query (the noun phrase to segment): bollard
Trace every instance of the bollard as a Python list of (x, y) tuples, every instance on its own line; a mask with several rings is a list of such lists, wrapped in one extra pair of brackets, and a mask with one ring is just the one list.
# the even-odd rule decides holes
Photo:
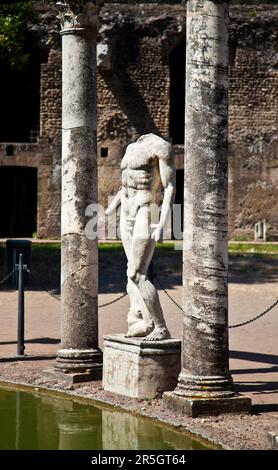
[(16, 265), (16, 250), (14, 249), (13, 248), (12, 261), (13, 272), (12, 277), (12, 288), (15, 289), (18, 287), (17, 279), (17, 275), (15, 267)]
[(20, 356), (24, 356), (24, 348), (25, 350), (24, 341), (24, 283), (23, 268), (24, 270), (23, 261), (23, 254), (19, 254), (18, 275), (18, 327), (17, 350), (17, 355)]

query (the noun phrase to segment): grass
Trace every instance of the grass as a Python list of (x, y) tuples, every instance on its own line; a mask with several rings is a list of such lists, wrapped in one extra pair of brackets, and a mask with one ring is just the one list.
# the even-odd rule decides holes
[[(278, 244), (265, 243), (261, 243), (235, 242), (229, 242), (228, 249), (229, 253), (248, 254), (278, 254)], [(32, 253), (36, 253), (36, 256), (40, 254), (44, 257), (44, 253), (48, 253), (49, 256), (56, 256), (60, 251), (60, 243), (43, 243), (38, 244), (34, 243), (32, 246)], [(123, 251), (123, 247), (121, 241), (116, 241), (112, 243), (100, 242), (99, 245), (99, 250), (105, 252), (119, 252)], [(156, 251), (171, 251), (175, 249), (175, 242), (169, 241), (165, 242), (161, 242), (157, 243), (156, 247)], [(0, 250), (3, 254), (6, 249), (5, 244), (1, 244), (0, 246)]]
[(266, 243), (268, 244), (260, 243), (253, 244), (246, 242), (242, 243), (242, 242), (235, 243), (231, 242), (230, 244), (229, 242), (229, 253), (234, 254), (232, 253), (241, 254), (254, 254), (259, 255), (264, 254), (262, 255), (268, 254), (272, 255), (274, 254), (278, 255), (278, 244), (274, 244)]
[[(246, 242), (229, 242), (229, 269), (230, 273), (244, 275), (249, 277), (255, 273), (260, 273), (261, 277), (266, 280), (269, 276), (277, 278), (278, 268), (278, 244), (264, 243), (253, 244)], [(60, 243), (34, 243), (32, 246), (31, 263), (31, 271), (32, 285), (52, 287), (58, 289), (60, 285), (60, 262), (61, 256)], [(113, 243), (107, 243), (103, 242), (99, 244), (99, 271), (104, 283), (108, 283), (115, 278), (117, 272), (116, 279), (125, 279), (126, 265), (126, 259), (121, 241)], [(154, 263), (154, 269), (157, 274), (161, 273), (165, 276), (173, 276), (180, 277), (182, 270), (182, 250), (175, 250), (175, 243), (170, 241), (157, 244), (153, 259)], [(8, 270), (5, 243), (0, 246), (0, 280), (7, 274)]]

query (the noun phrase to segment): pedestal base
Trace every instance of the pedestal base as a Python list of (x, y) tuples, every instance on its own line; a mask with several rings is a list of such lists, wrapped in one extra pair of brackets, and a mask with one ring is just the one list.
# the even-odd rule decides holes
[(178, 396), (173, 392), (166, 392), (163, 396), (163, 401), (168, 409), (193, 417), (205, 415), (233, 414), (249, 414), (251, 410), (251, 399), (240, 395), (236, 395), (231, 397), (219, 398), (195, 398)]
[(89, 381), (101, 380), (102, 376), (102, 352), (99, 350), (60, 349), (54, 367), (55, 368), (44, 370), (43, 376), (58, 381), (63, 381), (69, 383), (77, 383)]
[(43, 377), (48, 378), (54, 380), (58, 382), (65, 382), (70, 384), (79, 383), (90, 381), (102, 380), (102, 366), (96, 368), (92, 370), (92, 369), (86, 372), (75, 372), (61, 371), (54, 368), (50, 369), (43, 370)]
[(181, 368), (181, 341), (176, 339), (172, 339), (160, 341), (145, 341), (141, 338), (127, 338), (123, 335), (115, 335), (111, 336), (105, 336), (103, 358), (103, 386), (105, 390), (131, 397), (140, 399), (153, 398), (158, 395), (167, 390), (172, 390), (176, 387), (178, 378)]

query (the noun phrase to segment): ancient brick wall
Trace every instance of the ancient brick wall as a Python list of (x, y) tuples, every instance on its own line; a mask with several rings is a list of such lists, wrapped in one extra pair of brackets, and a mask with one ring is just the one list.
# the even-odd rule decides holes
[(269, 229), (278, 229), (278, 7), (264, 6), (257, 7), (237, 7), (231, 8), (231, 22), (230, 33), (231, 49), (230, 86), (229, 125), (229, 139), (230, 143), (229, 154), (229, 224), (231, 237), (239, 235), (253, 236), (253, 228), (255, 223), (265, 219)]
[[(186, 19), (186, 8), (180, 6), (158, 5), (107, 5), (102, 8), (99, 21), (98, 56), (98, 140), (99, 200), (105, 208), (108, 197), (116, 193), (120, 185), (120, 161), (128, 144), (144, 133), (153, 132), (169, 139), (170, 83), (170, 53), (185, 35)], [(252, 235), (254, 223), (265, 218), (270, 228), (278, 230), (278, 167), (277, 163), (278, 153), (277, 135), (278, 119), (278, 7), (265, 5), (258, 7), (231, 6), (230, 45), (229, 164), (229, 224), (230, 236), (243, 235), (248, 237)], [(37, 145), (37, 158), (39, 186), (38, 195), (38, 232), (40, 237), (54, 237), (60, 234), (61, 116), (61, 41), (55, 8), (40, 2), (41, 22), (39, 26), (34, 26), (40, 38), (41, 44), (48, 52), (48, 60), (41, 68), (40, 136)], [(182, 145), (176, 148), (177, 169), (182, 169)], [(17, 161), (26, 159), (22, 151), (17, 150)]]
[(152, 132), (168, 139), (169, 133), (169, 115), (170, 105), (169, 101), (170, 85), (169, 52), (182, 35), (184, 27), (184, 8), (153, 5), (135, 6), (114, 6), (108, 5), (101, 10), (99, 43), (107, 45), (109, 60), (109, 65), (100, 63), (98, 69), (98, 133), (99, 149), (98, 153), (99, 177), (99, 199), (101, 204), (107, 206), (107, 197), (116, 193), (120, 185), (120, 162), (127, 144), (137, 139), (140, 135)]
[[(41, 21), (35, 24), (29, 24), (30, 41), (34, 42), (34, 47), (39, 48), (48, 61), (41, 64), (40, 91), (40, 131), (36, 142), (27, 144), (17, 143), (13, 144), (5, 143), (0, 144), (0, 166), (22, 167), (37, 168), (37, 236), (43, 238), (56, 238), (60, 236), (60, 208), (61, 178), (61, 60), (61, 41), (56, 8), (41, 2), (35, 2), (34, 8)], [(12, 155), (8, 156), (8, 146), (13, 146)], [(7, 89), (8, 93), (13, 91)]]
[(45, 142), (48, 148), (48, 152), (41, 161), (39, 168), (38, 177), (39, 186), (38, 195), (38, 236), (42, 238), (54, 238), (60, 236), (60, 224), (61, 182), (61, 116), (62, 104), (61, 81), (61, 57), (60, 44), (58, 43), (58, 49), (51, 49), (48, 56), (48, 62), (41, 65), (41, 81), (40, 94), (41, 98), (40, 117), (40, 140)]
[[(278, 229), (278, 171), (277, 167), (278, 89), (278, 7), (268, 5), (255, 7), (245, 6), (231, 7), (230, 40), (230, 92), (229, 115), (229, 227), (230, 237), (238, 236), (252, 238), (254, 225), (257, 221), (265, 219), (270, 229)], [(111, 66), (109, 70), (99, 70), (98, 82), (99, 116), (99, 186), (100, 200), (104, 205), (108, 195), (116, 191), (120, 182), (119, 161), (126, 145), (140, 134), (147, 132), (156, 132), (167, 138), (169, 134), (169, 114), (170, 88), (169, 55), (173, 47), (185, 32), (186, 8), (174, 6), (152, 6), (140, 8), (115, 6), (103, 9), (101, 23), (101, 40), (107, 43), (111, 54)], [(101, 158), (101, 146), (110, 149), (107, 157)], [(107, 174), (111, 175), (107, 181)]]

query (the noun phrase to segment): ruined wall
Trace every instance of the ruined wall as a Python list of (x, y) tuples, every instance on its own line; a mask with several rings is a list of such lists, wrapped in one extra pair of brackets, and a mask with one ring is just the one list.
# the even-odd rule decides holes
[[(99, 200), (103, 206), (107, 206), (107, 197), (116, 193), (120, 185), (120, 161), (128, 144), (142, 134), (152, 132), (169, 139), (170, 81), (170, 55), (175, 46), (184, 38), (186, 23), (186, 8), (181, 6), (159, 5), (113, 5), (105, 5), (100, 12), (98, 47), (98, 142)], [(252, 236), (254, 223), (265, 218), (271, 230), (278, 230), (278, 145), (277, 141), (278, 115), (278, 7), (266, 5), (253, 7), (231, 6), (230, 43), (231, 47), (229, 123), (229, 224), (230, 236)], [(47, 61), (41, 67), (40, 135), (36, 146), (36, 164), (38, 168), (38, 233), (40, 237), (55, 237), (60, 235), (61, 108), (61, 41), (55, 7), (39, 2), (35, 4), (41, 16), (40, 25), (31, 25), (32, 31), (48, 55)], [(177, 144), (175, 151), (177, 168), (181, 169), (183, 165), (183, 147)], [(26, 159), (20, 146), (16, 150), (17, 157), (13, 160), (21, 164)], [(7, 161), (5, 144), (0, 149), (0, 165)]]
[[(28, 40), (40, 53), (46, 62), (41, 64), (40, 89), (40, 127), (36, 142), (23, 144), (19, 142), (13, 144), (13, 155), (7, 156), (9, 142), (0, 144), (0, 166), (10, 166), (33, 167), (37, 168), (37, 236), (43, 238), (56, 238), (60, 236), (60, 199), (61, 135), (61, 42), (56, 8), (37, 1), (33, 6), (40, 21), (28, 26)], [(7, 93), (12, 93), (12, 90), (7, 90)]]
[(107, 197), (113, 195), (118, 189), (120, 185), (120, 173), (119, 164), (127, 144), (137, 139), (140, 135), (152, 132), (168, 139), (169, 133), (169, 117), (170, 105), (169, 100), (170, 86), (169, 53), (174, 44), (178, 42), (184, 28), (184, 8), (153, 5), (130, 6), (126, 5), (107, 5), (102, 9), (100, 17), (98, 67), (98, 94), (99, 188), (99, 201), (106, 207)]
[(273, 237), (278, 227), (278, 7), (264, 6), (257, 7), (231, 7), (231, 23), (230, 30), (231, 52), (230, 83), (229, 126), (229, 220), (230, 236), (253, 237), (253, 228), (255, 223), (265, 219)]
[[(101, 12), (100, 42), (106, 46), (106, 61), (100, 63), (98, 76), (99, 154), (99, 185), (100, 201), (105, 205), (107, 196), (116, 192), (120, 183), (119, 161), (127, 144), (143, 133), (155, 132), (169, 139), (170, 73), (169, 56), (173, 48), (185, 34), (186, 8), (177, 6), (143, 6), (139, 7), (114, 5), (105, 7)], [(229, 227), (230, 237), (253, 238), (253, 227), (256, 222), (265, 219), (273, 237), (278, 229), (278, 172), (277, 159), (278, 97), (278, 7), (267, 5), (253, 7), (247, 6), (231, 6), (230, 11), (230, 84), (229, 113)], [(176, 166), (181, 169), (182, 155), (182, 146), (176, 146)], [(101, 157), (102, 147), (108, 156)]]
[(48, 62), (41, 65), (41, 85), (40, 89), (41, 95), (40, 124), (40, 141), (44, 141), (48, 148), (48, 152), (41, 161), (38, 173), (39, 186), (38, 193), (38, 236), (42, 238), (54, 238), (60, 236), (60, 220), (61, 188), (61, 111), (62, 107), (61, 84), (61, 54), (60, 49), (56, 50), (51, 49), (48, 58)]

